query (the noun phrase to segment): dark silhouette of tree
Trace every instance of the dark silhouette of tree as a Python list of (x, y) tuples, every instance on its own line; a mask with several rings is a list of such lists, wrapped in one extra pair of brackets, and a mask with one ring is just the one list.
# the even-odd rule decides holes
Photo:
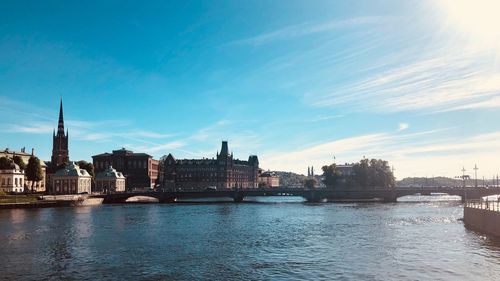
[(25, 174), (29, 182), (30, 180), (31, 182), (31, 190), (33, 193), (33, 187), (35, 182), (40, 182), (43, 178), (42, 168), (40, 162), (40, 161), (37, 157), (33, 156), (31, 156), (26, 167)]
[(323, 175), (323, 183), (328, 187), (335, 187), (340, 176), (336, 168), (336, 164), (332, 164), (330, 165), (326, 165), (322, 167)]
[(316, 180), (312, 178), (309, 178), (305, 180), (304, 185), (306, 188), (311, 189), (315, 188), (315, 187), (317, 183), (317, 181)]
[(25, 170), (26, 168), (26, 164), (20, 156), (16, 155), (13, 158), (13, 162), (19, 166), (21, 170)]
[(91, 176), (92, 178), (96, 178), (95, 177), (94, 167), (92, 163), (82, 160), (79, 161), (75, 163), (82, 169), (85, 169)]
[(15, 167), (14, 162), (10, 159), (6, 157), (0, 157), (0, 169), (14, 169)]

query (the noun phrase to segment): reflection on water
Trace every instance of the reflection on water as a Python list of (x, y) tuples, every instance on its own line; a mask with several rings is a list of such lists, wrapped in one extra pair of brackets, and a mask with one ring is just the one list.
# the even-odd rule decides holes
[(404, 197), (404, 202), (389, 204), (371, 203), (307, 204), (299, 197), (271, 198), (250, 198), (250, 203), (114, 205), (94, 207), (27, 210), (0, 210), (0, 266), (1, 278), (15, 280), (50, 279), (106, 279), (117, 280), (130, 279), (191, 280), (195, 279), (216, 280), (318, 280), (345, 279), (392, 280), (497, 280), (500, 269), (500, 242), (466, 229), (461, 221), (462, 207), (459, 201), (446, 201), (441, 197)]

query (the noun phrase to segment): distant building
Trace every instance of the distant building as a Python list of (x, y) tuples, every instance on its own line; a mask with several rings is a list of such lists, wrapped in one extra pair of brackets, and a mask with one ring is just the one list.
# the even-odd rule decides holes
[(69, 139), (68, 131), (64, 132), (64, 126), (63, 109), (62, 98), (60, 102), (60, 107), (58, 124), (57, 135), (54, 130), (53, 137), (53, 147), (51, 160), (51, 164), (57, 167), (58, 166), (69, 163), (69, 156), (68, 137)]
[(76, 194), (86, 192), (91, 194), (91, 186), (92, 178), (88, 172), (84, 169), (82, 169), (75, 163), (71, 162), (64, 167), (64, 168), (57, 171), (52, 176), (52, 188), (53, 186), (52, 194)]
[[(33, 183), (33, 188), (30, 181), (29, 182), (25, 176), (23, 183), (25, 188), (26, 186), (28, 189), (29, 187), (30, 191), (32, 187), (35, 192), (42, 192), (46, 191), (46, 165), (43, 161), (39, 160), (42, 170), (42, 175), (43, 177), (41, 181)], [(6, 149), (2, 151), (0, 151), (0, 157), (6, 157), (11, 159), (15, 156), (19, 156), (27, 166), (29, 160), (31, 156), (35, 156), (34, 153), (34, 149), (31, 150), (31, 154), (25, 152), (25, 148), (23, 148), (19, 151), (12, 151), (8, 149)], [(23, 173), (24, 175), (24, 170)]]
[(24, 191), (24, 181), (25, 175), (24, 173), (17, 164), (14, 164), (14, 168), (10, 169), (0, 169), (0, 190), (9, 193), (15, 192), (16, 193), (20, 193)]
[(234, 188), (258, 188), (258, 166), (259, 164), (258, 157), (254, 155), (249, 156), (248, 161), (234, 159), (233, 154), (229, 154), (228, 145), (227, 141), (223, 141), (220, 153), (216, 153), (216, 158), (208, 159), (175, 159), (172, 154), (162, 157), (161, 185), (167, 189), (200, 190), (215, 187), (219, 189)]
[(260, 173), (259, 174), (259, 179), (258, 177), (259, 185), (259, 186), (264, 187), (279, 187), (280, 183), (279, 181), (279, 177), (275, 172), (269, 171), (265, 171)]
[(106, 193), (111, 192), (125, 192), (126, 180), (122, 173), (118, 171), (111, 166), (108, 166), (105, 170), (96, 174), (95, 181), (95, 192), (102, 192)]
[(136, 188), (154, 188), (158, 177), (158, 160), (156, 160), (150, 155), (143, 153), (135, 153), (129, 150), (123, 149), (111, 151), (113, 153), (105, 153), (92, 156), (94, 168), (96, 173), (105, 171), (110, 166), (114, 167), (124, 175), (126, 179), (126, 189), (129, 190)]
[(354, 171), (353, 168), (354, 164), (350, 164), (346, 163), (342, 165), (336, 165), (336, 171), (342, 176), (346, 177), (354, 175)]
[(61, 168), (65, 165), (69, 163), (69, 144), (68, 146), (69, 136), (67, 129), (65, 133), (64, 123), (63, 110), (62, 98), (60, 102), (60, 107), (58, 123), (57, 134), (54, 129), (53, 136), (53, 147), (52, 152), (51, 161), (46, 163), (47, 169), (46, 183), (47, 191), (50, 193), (55, 193), (52, 185), (53, 181), (52, 177), (57, 170)]

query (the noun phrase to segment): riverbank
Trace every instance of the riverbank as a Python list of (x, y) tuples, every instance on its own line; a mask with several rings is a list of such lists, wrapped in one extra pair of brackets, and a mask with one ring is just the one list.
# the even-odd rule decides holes
[(494, 202), (483, 201), (477, 200), (470, 200), (465, 203), (464, 209), (464, 225), (469, 228), (496, 237), (500, 237), (500, 204), (498, 201)]

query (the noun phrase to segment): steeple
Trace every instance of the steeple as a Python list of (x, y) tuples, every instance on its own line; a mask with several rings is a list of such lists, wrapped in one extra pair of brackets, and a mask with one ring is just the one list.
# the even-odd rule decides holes
[(228, 156), (229, 152), (228, 154), (228, 145), (227, 141), (222, 141), (222, 145), (220, 155), (225, 156), (225, 157)]
[(62, 99), (61, 97), (60, 104), (59, 118), (58, 125), (58, 135), (60, 134), (64, 135), (64, 126), (63, 109)]

